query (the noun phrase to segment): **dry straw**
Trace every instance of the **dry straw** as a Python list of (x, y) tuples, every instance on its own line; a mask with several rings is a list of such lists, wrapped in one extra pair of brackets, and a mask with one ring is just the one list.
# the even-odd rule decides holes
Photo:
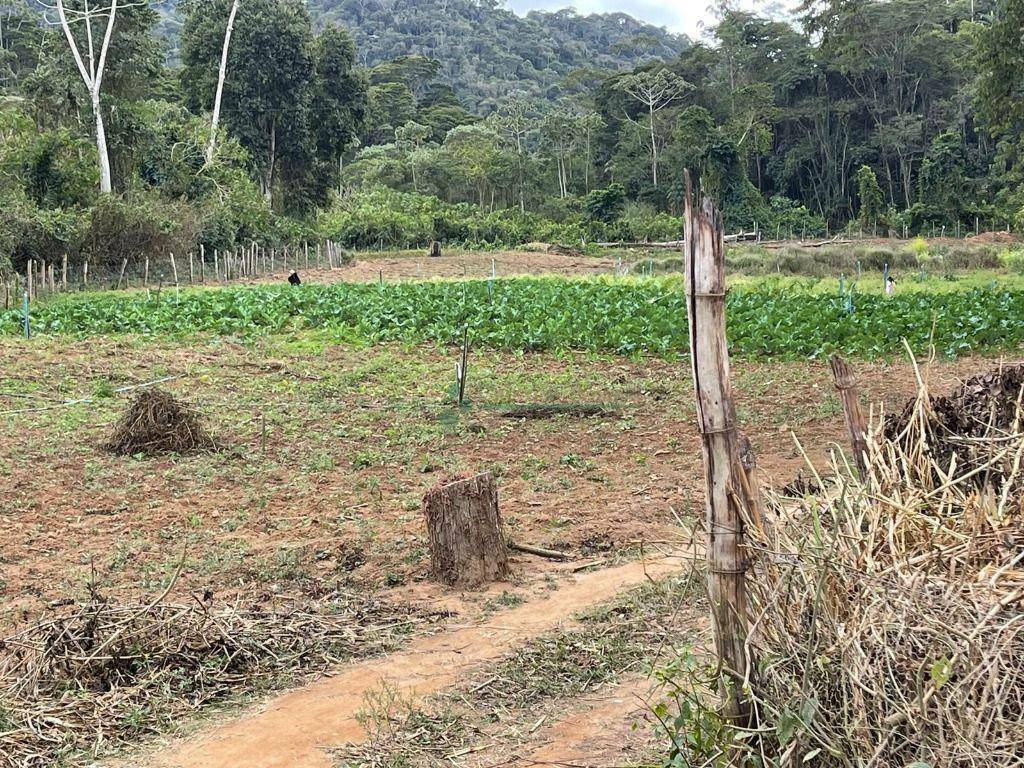
[(423, 620), (414, 611), (373, 600), (344, 600), (280, 610), (211, 605), (208, 601), (165, 603), (166, 592), (151, 603), (135, 605), (107, 600), (98, 594), (0, 640), (0, 767), (34, 768), (90, 763), (93, 756), (136, 743), (141, 736), (163, 731), (212, 702), (261, 691), (312, 672), (325, 670), (349, 658), (388, 650)]
[(764, 764), (902, 768), (917, 764), (938, 767), (1022, 765), (1024, 752), (1024, 532), (1020, 491), (1024, 445), (1019, 408), (1024, 368), (1008, 368), (971, 380), (950, 397), (930, 397), (924, 375), (916, 366), (920, 393), (907, 409), (885, 421), (876, 418), (868, 438), (869, 468), (862, 482), (837, 453), (828, 474), (815, 473), (815, 489), (799, 499), (772, 494), (766, 523), (749, 529), (756, 565), (750, 580), (752, 627), (750, 646), (759, 662), (749, 680), (763, 736), (744, 740)]
[(216, 449), (216, 443), (203, 427), (197, 412), (177, 400), (168, 392), (155, 388), (142, 391), (135, 398), (117, 424), (112, 435), (104, 446), (108, 451), (120, 455), (157, 455), (171, 453), (187, 453)]

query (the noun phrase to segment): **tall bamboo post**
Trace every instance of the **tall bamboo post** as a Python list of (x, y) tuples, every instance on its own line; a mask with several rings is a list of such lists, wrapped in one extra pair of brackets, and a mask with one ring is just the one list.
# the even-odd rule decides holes
[(833, 355), (830, 360), (835, 385), (842, 403), (847, 427), (859, 477), (863, 480), (867, 477), (867, 443), (866, 439), (867, 425), (860, 403), (858, 386), (851, 368), (839, 355)]
[(690, 352), (698, 421), (704, 457), (706, 502), (708, 584), (715, 643), (720, 663), (720, 687), (725, 717), (743, 726), (749, 723), (751, 706), (742, 686), (749, 673), (745, 646), (747, 635), (747, 602), (745, 586), (744, 507), (749, 487), (739, 459), (736, 411), (731, 390), (725, 319), (725, 289), (723, 227), (722, 216), (711, 201), (700, 196), (695, 205), (689, 171), (685, 172), (684, 248)]

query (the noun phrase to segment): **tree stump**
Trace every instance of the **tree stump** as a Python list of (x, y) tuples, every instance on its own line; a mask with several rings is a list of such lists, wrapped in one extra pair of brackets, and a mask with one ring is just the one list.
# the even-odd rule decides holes
[(509, 574), (507, 551), (498, 504), (497, 491), (493, 476), (488, 472), (465, 479), (455, 480), (429, 490), (423, 497), (423, 509), (428, 530), (432, 575), (435, 580), (450, 586), (471, 587), (506, 578)]
[(429, 257), (438, 258), (441, 256), (441, 249), (439, 241), (433, 240), (430, 245), (429, 253)]

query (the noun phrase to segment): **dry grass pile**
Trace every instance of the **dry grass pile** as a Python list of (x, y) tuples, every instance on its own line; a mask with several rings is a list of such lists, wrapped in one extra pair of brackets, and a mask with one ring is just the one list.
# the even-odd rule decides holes
[[(924, 458), (930, 458), (947, 477), (961, 476), (973, 469), (980, 471), (971, 478), (978, 487), (989, 485), (1001, 486), (1013, 468), (1005, 462), (989, 463), (994, 451), (1000, 453), (1006, 446), (1003, 441), (1014, 434), (1019, 401), (1024, 383), (1024, 365), (1012, 365), (969, 378), (959, 389), (947, 395), (931, 395), (923, 388), (918, 398), (907, 403), (903, 410), (885, 419), (883, 433), (886, 440), (896, 442), (902, 451), (913, 456), (919, 451), (927, 451), (927, 457), (914, 457), (917, 465)], [(1000, 473), (998, 477), (991, 477), (992, 472)]]
[(97, 596), (0, 640), (0, 766), (26, 768), (89, 763), (94, 756), (134, 742), (143, 735), (166, 730), (205, 705), (239, 694), (252, 695), (351, 658), (390, 650), (423, 619), (403, 608), (376, 601), (340, 601), (279, 611), (217, 607), (197, 601), (185, 604), (158, 602), (143, 605), (119, 604)]
[(120, 455), (158, 455), (170, 453), (189, 453), (217, 448), (215, 441), (202, 426), (198, 413), (162, 389), (145, 389), (137, 395), (116, 425), (113, 433), (104, 446), (108, 451)]
[(898, 419), (897, 431), (876, 424), (869, 439), (870, 470), (863, 482), (839, 458), (804, 499), (773, 498), (767, 523), (751, 531), (757, 558), (749, 580), (754, 649), (758, 662), (750, 683), (766, 738), (749, 742), (767, 765), (867, 766), (882, 768), (1020, 765), (1024, 759), (1024, 515), (1019, 492), (1024, 444), (1017, 402), (1020, 395), (1021, 370), (1008, 369), (972, 380), (950, 398), (930, 398), (922, 380), (920, 395)]

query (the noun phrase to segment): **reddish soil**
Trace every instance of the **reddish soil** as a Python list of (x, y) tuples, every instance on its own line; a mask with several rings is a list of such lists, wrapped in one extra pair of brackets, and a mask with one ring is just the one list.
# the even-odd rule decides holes
[[(487, 252), (451, 250), (436, 258), (428, 257), (426, 252), (396, 255), (357, 254), (354, 263), (332, 269), (312, 265), (307, 269), (302, 262), (296, 268), (303, 282), (312, 283), (399, 281), (457, 278), (484, 278), (492, 276), (492, 264), (497, 277), (533, 274), (587, 275), (614, 274), (616, 259), (583, 255), (571, 256), (556, 253), (525, 251), (501, 251)], [(278, 274), (243, 282), (263, 283), (284, 281), (289, 273), (280, 268)]]
[[(186, 378), (165, 385), (200, 405), (231, 450), (223, 454), (145, 459), (111, 457), (97, 447), (124, 405), (120, 399), (6, 418), (0, 437), (4, 488), (0, 516), (0, 584), (9, 620), (36, 614), (47, 602), (80, 596), (87, 579), (95, 578), (103, 591), (150, 594), (160, 588), (187, 546), (189, 560), (174, 592), (211, 589), (220, 600), (238, 596), (265, 603), (347, 589), (389, 589), (396, 599), (439, 600), (443, 594), (426, 582), (425, 535), (418, 509), (420, 494), (448, 472), (491, 468), (498, 472), (503, 515), (514, 540), (568, 551), (581, 561), (608, 559), (664, 540), (674, 547), (681, 536), (678, 522), (702, 515), (700, 454), (686, 365), (658, 360), (633, 362), (578, 355), (489, 356), (479, 362), (475, 407), (448, 426), (437, 398), (426, 400), (406, 381), (390, 384), (391, 371), (407, 367), (409, 378), (448, 377), (449, 360), (440, 352), (327, 347), (317, 358), (299, 350), (267, 357), (265, 350), (218, 342), (189, 348), (96, 341), (56, 342), (26, 358), (19, 343), (0, 342), (0, 388), (9, 389), (12, 380), (46, 389), (70, 381), (62, 397), (88, 395), (97, 379), (118, 385), (178, 373)], [(819, 461), (833, 442), (845, 443), (841, 416), (825, 364), (740, 363), (733, 366), (741, 422), (755, 444), (764, 483), (787, 483), (803, 464), (791, 434)], [(606, 402), (622, 407), (623, 418), (519, 421), (504, 419), (486, 404), (528, 399)], [(892, 408), (914, 392), (912, 371), (903, 362), (856, 365), (868, 400)], [(993, 362), (970, 359), (935, 365), (934, 378), (942, 387)], [(524, 576), (546, 567), (542, 560), (523, 557)], [(18, 398), (0, 406), (21, 407), (39, 402)], [(261, 440), (259, 412), (267, 414), (266, 441)]]

